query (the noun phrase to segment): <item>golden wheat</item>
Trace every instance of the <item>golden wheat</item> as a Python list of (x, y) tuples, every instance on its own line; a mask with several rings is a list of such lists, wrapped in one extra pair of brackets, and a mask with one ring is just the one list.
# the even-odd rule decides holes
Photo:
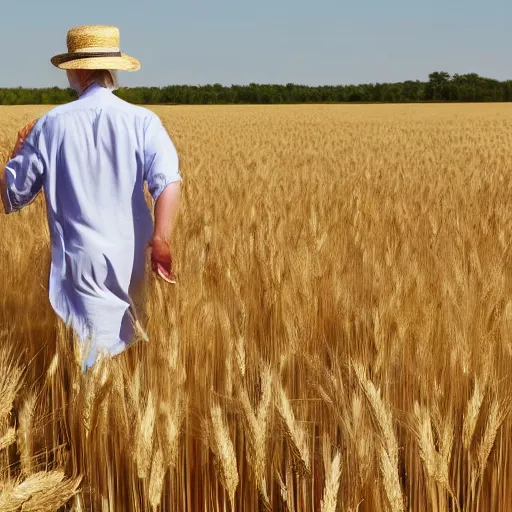
[[(103, 361), (83, 376), (73, 351), (75, 337), (57, 320), (48, 303), (49, 235), (42, 196), (20, 213), (0, 219), (0, 511), (55, 510), (67, 503), (74, 511), (273, 511), (306, 512), (343, 510), (370, 512), (396, 510), (427, 512), (511, 510), (512, 446), (510, 407), (512, 354), (512, 242), (511, 105), (450, 105), (155, 107), (178, 147), (184, 180), (182, 207), (172, 242), (178, 283), (171, 287), (149, 275), (145, 310), (149, 343), (139, 342), (118, 358)], [(0, 107), (0, 160), (5, 161), (16, 140), (17, 130), (46, 111), (48, 107)]]

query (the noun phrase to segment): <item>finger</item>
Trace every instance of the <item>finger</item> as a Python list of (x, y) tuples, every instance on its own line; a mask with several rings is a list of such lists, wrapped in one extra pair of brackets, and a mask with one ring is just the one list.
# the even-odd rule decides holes
[(165, 281), (169, 283), (174, 284), (176, 283), (176, 279), (174, 275), (170, 272), (167, 271), (162, 265), (158, 264), (157, 267), (157, 274)]
[(152, 259), (151, 262), (151, 267), (154, 272), (159, 274), (162, 273), (167, 277), (172, 280), (174, 278), (172, 268), (170, 264), (162, 262), (162, 261), (156, 259)]

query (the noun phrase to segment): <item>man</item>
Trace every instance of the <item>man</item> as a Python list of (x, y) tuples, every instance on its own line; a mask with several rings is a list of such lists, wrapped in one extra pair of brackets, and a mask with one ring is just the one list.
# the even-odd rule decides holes
[[(111, 93), (117, 86), (116, 70), (136, 71), (141, 67), (137, 60), (122, 53), (119, 48), (119, 30), (115, 26), (79, 26), (68, 31), (67, 39), (68, 53), (55, 56), (50, 60), (54, 65), (67, 71), (69, 82), (79, 95), (78, 100), (51, 110), (21, 133), (15, 153), (0, 175), (2, 200), (7, 214), (28, 205), (44, 188), (51, 237), (52, 257), (49, 292), (51, 305), (59, 316), (74, 328), (87, 352), (84, 361), (84, 369), (92, 365), (101, 353), (113, 356), (123, 351), (135, 337), (134, 320), (138, 317), (135, 304), (141, 302), (145, 269), (145, 249), (150, 245), (153, 270), (166, 282), (175, 282), (169, 242), (179, 206), (181, 180), (176, 149), (157, 115), (146, 109), (126, 103)], [(155, 202), (155, 224), (144, 198), (145, 182)]]

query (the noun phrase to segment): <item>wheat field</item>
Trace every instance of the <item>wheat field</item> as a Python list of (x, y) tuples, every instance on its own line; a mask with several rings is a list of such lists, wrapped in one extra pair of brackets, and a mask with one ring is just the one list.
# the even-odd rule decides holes
[[(138, 343), (123, 355), (99, 364), (82, 376), (73, 357), (73, 337), (55, 317), (48, 303), (49, 238), (42, 196), (20, 213), (0, 218), (0, 511), (100, 511), (253, 512), (512, 511), (511, 363), (512, 359), (512, 105), (155, 107), (179, 150), (183, 179), (182, 204), (172, 243), (178, 281), (174, 287), (148, 276), (147, 314), (150, 343)], [(0, 158), (5, 161), (21, 126), (48, 110), (44, 107), (0, 107)]]

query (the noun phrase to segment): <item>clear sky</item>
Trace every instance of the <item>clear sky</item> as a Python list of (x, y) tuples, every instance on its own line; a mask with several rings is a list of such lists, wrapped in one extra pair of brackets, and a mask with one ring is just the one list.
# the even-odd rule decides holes
[(126, 86), (149, 85), (221, 83), (227, 85), (233, 84), (264, 83), (341, 84), (426, 79), (430, 71), (441, 70), (456, 73), (476, 72), (484, 76), (501, 79), (512, 78), (512, 0), (354, 0), (350, 3), (340, 0), (261, 0), (249, 3), (242, 0), (221, 0), (202, 2), (163, 0), (95, 0), (73, 1), (53, 0), (3, 2), (1, 11), (0, 48), (2, 64), (0, 87), (20, 87), (67, 86), (65, 74), (48, 63), (51, 55), (66, 52), (66, 31), (72, 26), (84, 24), (114, 24), (121, 28), (121, 51), (140, 59), (142, 66), (139, 72), (120, 74), (121, 83)]

